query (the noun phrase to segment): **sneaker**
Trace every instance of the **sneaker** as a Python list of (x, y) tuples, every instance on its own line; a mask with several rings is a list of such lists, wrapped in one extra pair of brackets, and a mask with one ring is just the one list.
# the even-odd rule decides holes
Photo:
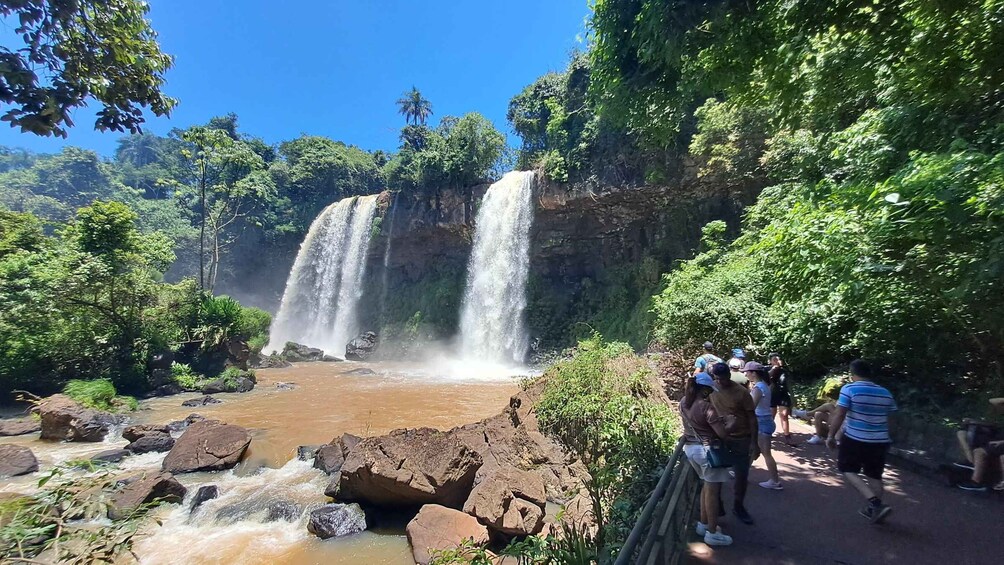
[(953, 462), (953, 465), (960, 468), (970, 470), (970, 471), (975, 470), (974, 465), (968, 462)]
[(881, 524), (892, 511), (892, 508), (887, 505), (881, 504), (878, 506), (867, 506), (859, 510), (859, 514), (867, 518), (873, 524)]
[(720, 531), (713, 533), (708, 531), (704, 536), (704, 542), (710, 546), (727, 546), (732, 544), (733, 538), (723, 533)]
[(825, 440), (819, 436), (818, 435), (814, 435), (806, 442), (809, 444), (815, 445), (824, 444)]
[(738, 507), (733, 509), (733, 513), (737, 518), (745, 524), (750, 525), (754, 525), (754, 520), (746, 510), (744, 507)]
[(1002, 480), (1002, 481), (993, 486), (993, 490), (998, 491), (1004, 491), (1004, 480)]
[[(699, 537), (702, 537), (708, 532), (706, 524), (697, 521), (696, 532)], [(721, 533), (721, 526), (717, 526), (716, 532)]]
[(957, 487), (963, 490), (969, 491), (980, 492), (986, 492), (988, 489), (988, 487), (974, 482), (970, 480), (966, 480), (961, 482), (957, 484)]
[(786, 435), (783, 435), (783, 439), (786, 445), (790, 446), (791, 447), (798, 447), (798, 445), (791, 434), (790, 433)]
[(735, 479), (736, 475), (734, 470), (730, 470), (729, 473), (730, 478)]
[(760, 487), (767, 489), (774, 490), (783, 490), (783, 486), (779, 481), (768, 480), (763, 482), (758, 483)]
[(792, 412), (792, 413), (796, 418), (805, 419), (807, 419), (807, 411), (805, 410), (797, 409)]

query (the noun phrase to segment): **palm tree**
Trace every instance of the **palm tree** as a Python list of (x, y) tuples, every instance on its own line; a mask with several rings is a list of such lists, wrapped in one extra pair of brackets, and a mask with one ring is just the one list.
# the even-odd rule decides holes
[(428, 100), (423, 98), (419, 90), (414, 85), (411, 91), (406, 93), (396, 102), (399, 107), (399, 113), (406, 116), (406, 123), (413, 121), (415, 125), (424, 124), (429, 116), (433, 114), (431, 104)]

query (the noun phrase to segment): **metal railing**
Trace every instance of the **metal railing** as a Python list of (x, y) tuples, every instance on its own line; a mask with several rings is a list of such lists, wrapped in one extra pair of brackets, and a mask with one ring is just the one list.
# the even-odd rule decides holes
[(695, 472), (683, 453), (683, 437), (678, 442), (655, 488), (649, 497), (634, 527), (615, 561), (615, 565), (626, 565), (633, 563), (648, 565), (676, 564), (680, 562), (686, 548), (690, 521), (697, 503), (700, 483)]

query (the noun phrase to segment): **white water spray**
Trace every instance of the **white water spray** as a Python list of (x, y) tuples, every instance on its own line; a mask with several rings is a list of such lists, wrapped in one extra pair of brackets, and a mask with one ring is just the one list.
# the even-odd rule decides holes
[(268, 352), (281, 351), (287, 341), (291, 341), (323, 349), (327, 353), (342, 357), (346, 343), (359, 331), (357, 305), (362, 295), (362, 286), (376, 205), (377, 195), (344, 199), (327, 207), (313, 222), (301, 247), (289, 276), (279, 310), (271, 328), (270, 341), (264, 350)]
[(508, 172), (488, 189), (475, 219), (475, 233), (460, 321), (460, 344), (462, 357), (475, 361), (506, 365), (520, 365), (525, 361), (529, 343), (524, 317), (529, 266), (530, 229), (533, 218), (533, 202), (534, 172)]

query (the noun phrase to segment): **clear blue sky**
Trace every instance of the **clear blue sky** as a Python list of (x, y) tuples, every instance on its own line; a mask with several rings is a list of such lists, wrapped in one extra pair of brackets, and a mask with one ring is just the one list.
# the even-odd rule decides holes
[[(396, 150), (398, 132), (404, 121), (393, 102), (414, 84), (433, 103), (433, 124), (442, 116), (477, 111), (491, 119), (502, 131), (512, 134), (504, 116), (509, 99), (544, 72), (563, 69), (571, 50), (581, 48), (589, 9), (586, 0), (326, 0), (151, 0), (150, 18), (164, 51), (175, 56), (175, 66), (167, 75), (166, 93), (180, 100), (170, 119), (148, 119), (146, 130), (163, 135), (174, 127), (184, 128), (229, 112), (238, 113), (240, 129), (273, 144), (305, 133), (326, 136), (368, 149)], [(23, 147), (39, 152), (57, 152), (64, 145), (77, 145), (111, 156), (120, 133), (93, 131), (94, 107), (77, 111), (67, 140), (37, 137), (0, 124), (0, 145)], [(10, 31), (5, 29), (0, 36), (9, 47)]]

